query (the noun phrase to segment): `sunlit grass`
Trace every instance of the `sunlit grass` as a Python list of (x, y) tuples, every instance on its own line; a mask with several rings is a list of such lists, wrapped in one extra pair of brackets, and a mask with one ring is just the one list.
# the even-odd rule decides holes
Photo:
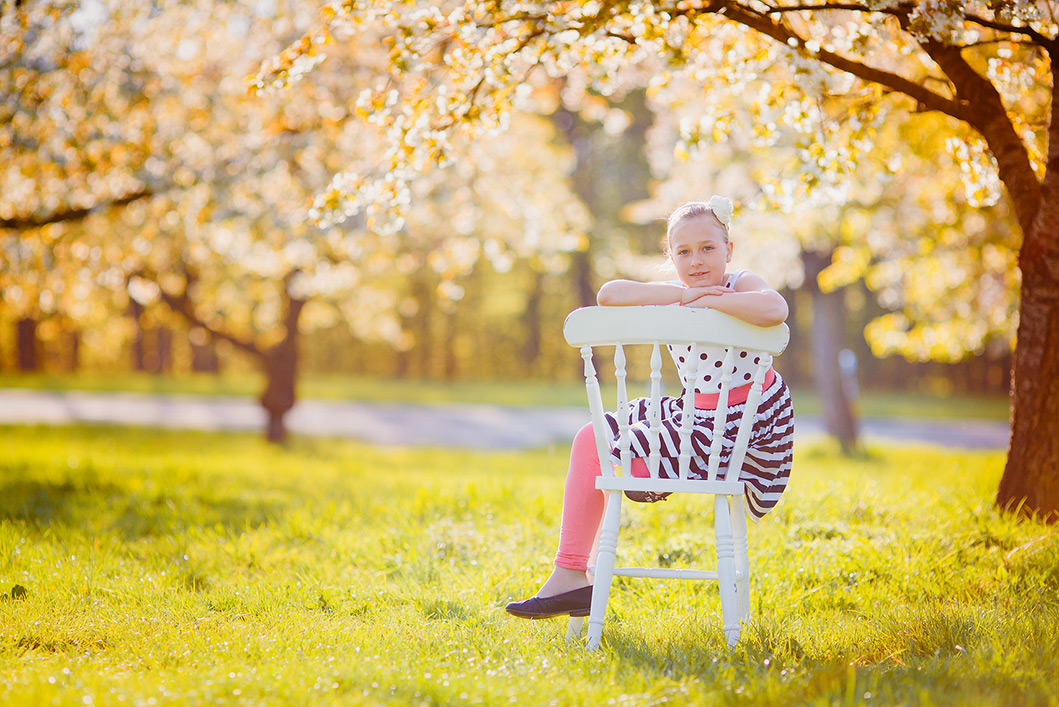
[[(450, 381), (376, 378), (361, 376), (306, 374), (298, 378), (298, 397), (333, 400), (354, 400), (435, 404), (456, 402), (516, 405), (584, 405), (585, 391), (583, 381), (490, 381), (464, 380)], [(0, 387), (25, 388), (50, 390), (126, 391), (130, 392), (258, 397), (264, 388), (264, 377), (255, 373), (160, 375), (130, 372), (109, 374), (90, 373), (76, 374), (0, 374)]]
[[(0, 427), (0, 590), (10, 595), (0, 603), (0, 704), (278, 704), (604, 704), (613, 697), (615, 704), (1054, 704), (1059, 674), (1059, 541), (1051, 528), (998, 515), (989, 504), (1004, 460), (1000, 453), (953, 453), (928, 447), (875, 449), (853, 462), (822, 445), (798, 448), (792, 488), (774, 514), (751, 529), (754, 616), (736, 650), (724, 650), (715, 586), (630, 579), (617, 583), (603, 649), (593, 655), (563, 643), (564, 623), (518, 621), (501, 611), (508, 598), (528, 596), (543, 578), (554, 550), (566, 449), (505, 453), (382, 450), (354, 442), (299, 439), (286, 448), (271, 447), (254, 436), (91, 427), (52, 428)], [(626, 513), (627, 562), (709, 563), (708, 515), (704, 503), (683, 499)], [(27, 591), (25, 599), (10, 599), (15, 584)]]
[[(306, 374), (299, 379), (298, 394), (303, 398), (427, 404), (474, 403), (526, 406), (583, 406), (585, 402), (584, 384), (579, 381), (508, 380), (504, 381), (430, 381), (334, 375)], [(263, 389), (263, 377), (253, 373), (174, 375), (161, 376), (128, 372), (124, 373), (40, 374), (0, 374), (0, 387), (53, 390), (126, 391), (146, 393), (258, 397)], [(867, 416), (956, 419), (990, 419), (1004, 421), (1008, 419), (1008, 400), (1003, 396), (939, 396), (883, 391), (865, 391), (857, 405), (860, 414)], [(820, 407), (816, 394), (810, 389), (795, 389), (794, 394), (796, 407), (801, 414), (818, 414)]]

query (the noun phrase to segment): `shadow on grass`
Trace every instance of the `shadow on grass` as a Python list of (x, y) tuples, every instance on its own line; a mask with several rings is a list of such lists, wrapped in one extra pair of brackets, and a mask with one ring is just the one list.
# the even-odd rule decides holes
[(98, 531), (111, 530), (127, 541), (171, 533), (193, 527), (222, 527), (226, 532), (238, 534), (277, 521), (289, 505), (284, 498), (242, 498), (234, 496), (209, 497), (160, 493), (154, 494), (135, 492), (111, 483), (97, 482), (90, 479), (67, 479), (61, 482), (15, 481), (0, 485), (0, 519), (20, 522), (39, 530), (61, 526), (88, 528)]
[(12, 520), (24, 522), (39, 527), (52, 524), (69, 522), (73, 517), (73, 511), (90, 499), (94, 505), (105, 499), (110, 499), (123, 493), (117, 485), (87, 481), (75, 482), (68, 479), (62, 482), (14, 481), (0, 486), (0, 520)]
[[(871, 696), (890, 704), (915, 704), (921, 702), (925, 690), (952, 699), (954, 704), (1053, 705), (1054, 644), (1048, 616), (1039, 617), (1044, 628), (1023, 622), (1020, 639), (1026, 645), (1039, 647), (1025, 655), (1013, 654), (1000, 628), (987, 629), (959, 617), (936, 617), (896, 624), (880, 619), (878, 636), (861, 645), (837, 651), (832, 647), (803, 644), (804, 639), (778, 623), (750, 624), (737, 647), (726, 650), (719, 626), (706, 620), (693, 622), (673, 633), (663, 626), (652, 632), (622, 627), (619, 622), (604, 633), (604, 647), (623, 663), (655, 677), (681, 681), (692, 678), (708, 685), (720, 686), (735, 698), (749, 685), (765, 703), (786, 704), (830, 703), (867, 704)], [(909, 635), (909, 626), (914, 626), (919, 633)], [(782, 695), (777, 701), (765, 695)]]

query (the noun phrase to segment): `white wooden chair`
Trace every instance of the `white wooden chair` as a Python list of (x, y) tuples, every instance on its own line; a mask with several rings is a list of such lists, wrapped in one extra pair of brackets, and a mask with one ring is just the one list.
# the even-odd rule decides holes
[[(724, 633), (730, 647), (738, 641), (741, 623), (749, 614), (749, 569), (744, 501), (744, 483), (738, 480), (761, 396), (763, 380), (774, 356), (784, 351), (789, 340), (789, 329), (783, 324), (769, 328), (757, 327), (711, 309), (670, 306), (598, 307), (578, 308), (567, 317), (563, 334), (570, 345), (579, 347), (585, 363), (585, 377), (592, 422), (602, 473), (595, 485), (606, 493), (606, 505), (595, 553), (594, 585), (586, 642), (590, 650), (600, 643), (612, 577), (616, 576), (709, 580), (719, 581)], [(717, 566), (715, 571), (663, 568), (615, 568), (623, 491), (713, 494)], [(659, 478), (662, 345), (692, 346), (689, 361), (698, 368), (700, 346), (720, 346), (726, 348), (708, 467), (708, 480), (689, 478), (693, 413), (681, 415), (678, 479)], [(632, 345), (651, 346), (650, 365), (649, 478), (631, 477), (630, 414), (626, 384), (626, 347)], [(721, 472), (719, 465), (731, 381), (737, 353), (744, 350), (761, 356), (748, 396), (728, 468)], [(614, 361), (618, 392), (615, 416), (618, 421), (620, 468), (610, 463), (610, 430), (604, 418), (604, 408), (591, 354), (594, 346), (615, 346)], [(570, 618), (567, 637), (571, 641), (580, 635), (583, 617)], [(685, 390), (681, 408), (690, 412), (694, 409), (694, 392)]]

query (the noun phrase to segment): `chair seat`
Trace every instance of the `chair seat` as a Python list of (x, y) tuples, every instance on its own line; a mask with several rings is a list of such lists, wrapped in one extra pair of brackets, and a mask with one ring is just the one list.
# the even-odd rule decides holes
[(740, 481), (714, 481), (694, 479), (688, 479), (648, 478), (627, 476), (599, 476), (596, 480), (596, 488), (602, 490), (617, 490), (624, 491), (628, 490), (679, 493), (693, 493), (719, 495), (736, 496), (744, 494), (744, 483)]

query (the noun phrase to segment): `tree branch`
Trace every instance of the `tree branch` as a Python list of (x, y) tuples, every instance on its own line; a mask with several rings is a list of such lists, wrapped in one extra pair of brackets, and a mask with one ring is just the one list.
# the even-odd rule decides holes
[(935, 40), (921, 40), (920, 45), (946, 75), (955, 88), (960, 103), (969, 107), (962, 119), (985, 138), (993, 157), (997, 160), (999, 177), (1005, 184), (1024, 234), (1028, 232), (1040, 206), (1041, 186), (1034, 172), (1027, 149), (1014, 127), (996, 87), (973, 69), (962, 56), (960, 48), (946, 45)]
[(1012, 34), (1020, 34), (1029, 38), (1039, 45), (1048, 48), (1055, 48), (1057, 44), (1056, 38), (1049, 38), (1043, 35), (1029, 27), (1026, 27), (1009, 25), (979, 17), (969, 13), (964, 15), (965, 20), (996, 31)]
[(827, 11), (831, 10), (898, 15), (897, 8), (885, 8), (873, 9), (868, 7), (862, 3), (817, 3), (819, 4), (797, 5), (788, 5), (782, 6), (768, 5), (767, 14), (794, 12), (804, 12)]
[(90, 215), (106, 208), (124, 206), (135, 201), (156, 195), (156, 191), (148, 187), (115, 200), (101, 203), (88, 207), (57, 212), (45, 217), (19, 217), (7, 219), (0, 219), (0, 229), (27, 230), (57, 223), (82, 220)]
[[(870, 13), (879, 13), (897, 16), (901, 14), (896, 8), (871, 8), (863, 3), (817, 3), (815, 4), (806, 4), (779, 6), (769, 5), (768, 14), (780, 13), (826, 11), (831, 10)], [(963, 13), (963, 20), (997, 31), (1012, 34), (1020, 34), (1028, 37), (1041, 46), (1047, 46), (1056, 44), (1056, 39), (1047, 37), (1027, 26), (1018, 26), (984, 18), (970, 13)]]
[(212, 326), (196, 313), (194, 306), (187, 294), (188, 288), (187, 284), (182, 292), (176, 295), (167, 292), (158, 281), (156, 276), (145, 271), (140, 271), (135, 274), (152, 281), (158, 286), (161, 298), (172, 311), (183, 316), (191, 325), (201, 327), (209, 333), (211, 337), (229, 342), (237, 348), (257, 358), (264, 358), (264, 352), (252, 341), (245, 340)]
[(967, 121), (970, 113), (965, 105), (929, 90), (923, 86), (894, 73), (868, 66), (862, 63), (823, 49), (811, 53), (806, 47), (807, 40), (788, 28), (742, 5), (715, 3), (721, 6), (720, 11), (711, 7), (707, 11), (721, 13), (731, 20), (748, 27), (789, 46), (793, 46), (807, 56), (869, 82), (875, 83), (908, 96), (927, 108), (941, 112), (961, 120)]
[[(1019, 265), (1025, 276), (1040, 281), (1059, 282), (1059, 239), (1056, 235), (1056, 224), (1059, 224), (1059, 121), (1055, 120), (1054, 110), (1059, 101), (1059, 87), (1053, 82), (1051, 97), (1053, 109), (1053, 118), (1048, 128), (1048, 145), (1046, 159), (1046, 173), (1040, 190), (1039, 207), (1035, 215), (1033, 227), (1030, 231), (1024, 231), (1024, 242), (1019, 254)], [(1036, 270), (1031, 277), (1030, 270)]]

